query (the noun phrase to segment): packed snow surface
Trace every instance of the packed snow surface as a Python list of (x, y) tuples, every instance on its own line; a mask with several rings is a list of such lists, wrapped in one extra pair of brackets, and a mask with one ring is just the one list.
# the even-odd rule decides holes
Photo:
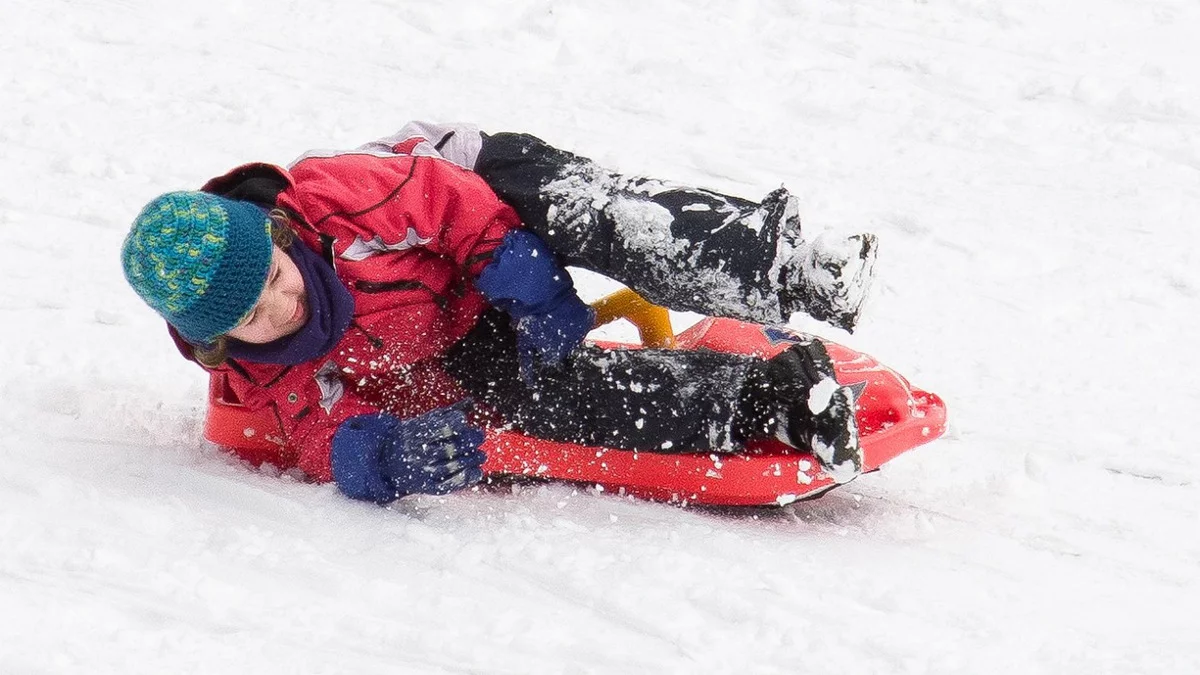
[[(0, 373), (0, 673), (997, 673), (1200, 673), (1200, 450), (1196, 438), (1200, 188), (1200, 4), (1183, 0), (819, 0), (792, 2), (486, 0), (459, 4), (375, 0), (307, 1), (4, 0), (0, 33), (0, 342), (9, 361)], [(160, 191), (191, 188), (244, 161), (285, 162), (309, 148), (352, 147), (391, 132), (410, 119), (473, 121), (488, 130), (528, 131), (615, 168), (758, 198), (782, 184), (801, 197), (806, 227), (879, 234), (878, 288), (855, 336), (798, 317), (792, 325), (870, 353), (949, 401), (950, 434), (818, 500), (759, 510), (698, 510), (651, 504), (562, 484), (528, 485), (401, 501), (388, 509), (352, 502), (328, 487), (242, 467), (201, 440), (205, 376), (175, 354), (161, 323), (124, 285), (116, 253), (134, 213)], [(591, 298), (612, 286), (590, 275), (580, 283)]]

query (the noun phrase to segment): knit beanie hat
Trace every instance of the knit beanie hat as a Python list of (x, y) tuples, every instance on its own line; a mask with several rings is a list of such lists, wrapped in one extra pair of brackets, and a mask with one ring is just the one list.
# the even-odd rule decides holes
[(171, 192), (152, 200), (136, 218), (122, 248), (122, 262), (126, 279), (143, 300), (179, 331), (184, 338), (197, 343), (206, 343), (234, 328), (253, 308), (263, 289), (273, 253), (269, 219), (261, 208), (253, 204), (201, 192)]

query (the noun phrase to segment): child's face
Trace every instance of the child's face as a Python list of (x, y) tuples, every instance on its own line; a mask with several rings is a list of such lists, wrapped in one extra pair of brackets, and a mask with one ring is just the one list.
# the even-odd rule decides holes
[(306, 323), (309, 317), (308, 301), (302, 275), (290, 257), (276, 245), (273, 251), (271, 265), (264, 288), (252, 310), (242, 322), (228, 333), (229, 337), (245, 342), (259, 344), (271, 342), (296, 332)]

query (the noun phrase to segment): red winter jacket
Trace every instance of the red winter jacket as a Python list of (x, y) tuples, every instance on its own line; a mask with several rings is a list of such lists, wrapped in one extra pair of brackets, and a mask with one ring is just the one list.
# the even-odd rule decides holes
[(441, 158), (355, 151), (327, 156), (305, 156), (288, 170), (265, 164), (246, 165), (208, 183), (203, 190), (268, 203), (273, 193), (275, 205), (299, 214), (304, 221), (295, 228), (301, 244), (333, 257), (336, 274), (355, 298), (352, 326), (330, 354), (292, 367), (231, 360), (215, 371), (250, 410), (273, 409), (288, 439), (286, 464), (294, 463), (316, 480), (331, 481), (330, 449), (333, 432), (348, 417), (383, 410), (405, 418), (459, 401), (465, 394), (440, 366), (444, 352), (472, 328), (486, 304), (472, 283), (506, 233), (520, 225), (517, 215), (476, 174)]

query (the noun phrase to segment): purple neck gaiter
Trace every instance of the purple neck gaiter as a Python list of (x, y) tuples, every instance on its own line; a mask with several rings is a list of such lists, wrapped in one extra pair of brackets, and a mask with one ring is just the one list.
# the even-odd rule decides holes
[(230, 339), (227, 351), (230, 357), (251, 362), (285, 365), (294, 365), (315, 359), (328, 353), (342, 338), (353, 318), (354, 298), (338, 278), (332, 266), (299, 240), (288, 247), (287, 252), (303, 276), (310, 316), (307, 322), (295, 333), (266, 344), (253, 344)]

